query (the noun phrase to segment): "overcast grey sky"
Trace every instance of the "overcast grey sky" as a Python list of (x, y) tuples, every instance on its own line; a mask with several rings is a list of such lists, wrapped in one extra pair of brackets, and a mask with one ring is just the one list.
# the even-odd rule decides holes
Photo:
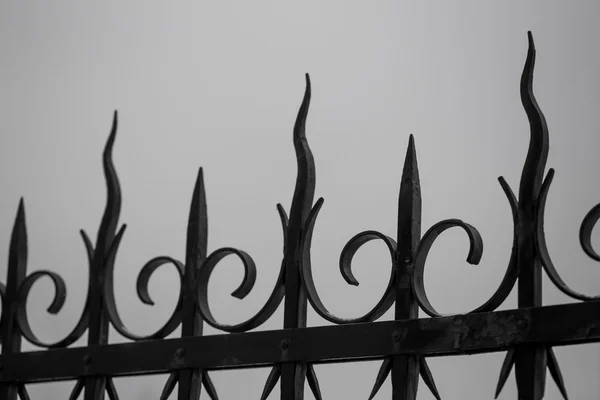
[[(549, 250), (564, 280), (577, 290), (591, 295), (600, 293), (600, 269), (578, 247), (578, 229), (583, 216), (600, 200), (599, 161), (600, 55), (597, 1), (430, 2), (329, 0), (295, 3), (280, 1), (106, 1), (100, 2), (4, 0), (0, 5), (0, 185), (0, 260), (7, 260), (10, 233), (20, 195), (25, 197), (29, 237), (29, 271), (48, 268), (64, 276), (68, 292), (66, 306), (57, 317), (45, 313), (54, 291), (47, 280), (35, 286), (28, 307), (38, 336), (49, 341), (61, 338), (74, 326), (83, 306), (87, 275), (86, 255), (77, 231), (82, 228), (95, 237), (106, 197), (100, 159), (115, 108), (121, 119), (114, 155), (123, 191), (122, 222), (129, 224), (116, 264), (116, 295), (121, 316), (133, 332), (148, 333), (162, 325), (171, 312), (179, 291), (175, 270), (161, 269), (151, 280), (150, 291), (157, 304), (148, 308), (136, 298), (134, 287), (139, 269), (150, 258), (164, 254), (183, 259), (187, 215), (197, 168), (204, 166), (209, 215), (209, 251), (228, 245), (250, 252), (258, 266), (256, 289), (242, 302), (229, 296), (243, 277), (238, 261), (226, 259), (214, 272), (209, 295), (214, 314), (225, 323), (245, 320), (263, 305), (276, 279), (282, 252), (281, 228), (274, 204), (280, 202), (289, 210), (296, 172), (291, 130), (304, 90), (304, 72), (310, 72), (314, 89), (306, 131), (317, 165), (317, 196), (326, 197), (313, 237), (313, 264), (316, 286), (329, 309), (341, 316), (357, 316), (369, 310), (382, 294), (389, 275), (389, 257), (383, 243), (367, 244), (355, 257), (355, 275), (362, 285), (350, 288), (338, 273), (338, 258), (343, 245), (358, 232), (372, 228), (395, 238), (399, 180), (409, 134), (415, 134), (423, 197), (423, 231), (444, 218), (459, 218), (476, 226), (484, 237), (484, 255), (479, 267), (464, 263), (469, 244), (463, 232), (452, 229), (437, 241), (428, 259), (426, 285), (432, 303), (443, 313), (464, 313), (486, 301), (501, 280), (510, 254), (512, 227), (510, 209), (496, 177), (504, 175), (515, 192), (528, 145), (530, 129), (519, 98), (519, 81), (527, 50), (526, 30), (532, 30), (538, 51), (534, 90), (550, 127), (549, 166), (557, 169), (547, 204), (546, 226)], [(443, 399), (492, 399), (504, 353), (491, 355), (432, 359), (429, 363)], [(600, 392), (600, 346), (590, 345), (555, 349), (571, 399), (597, 399)], [(317, 366), (324, 399), (367, 399), (380, 362)], [(268, 369), (212, 373), (221, 399), (259, 398)], [(118, 379), (116, 385), (123, 399), (158, 398), (166, 376)], [(31, 398), (65, 399), (73, 383), (30, 385)], [(545, 304), (570, 302), (544, 279)], [(500, 398), (515, 399), (516, 392), (513, 374)], [(282, 310), (259, 329), (281, 328)], [(546, 399), (559, 399), (557, 388), (548, 376)], [(391, 398), (389, 380), (376, 399)], [(310, 310), (309, 325), (325, 324)], [(421, 382), (419, 399), (433, 398)], [(515, 292), (502, 308), (516, 307)], [(7, 272), (5, 263), (0, 265), (1, 281)], [(112, 343), (123, 340), (112, 330)]]

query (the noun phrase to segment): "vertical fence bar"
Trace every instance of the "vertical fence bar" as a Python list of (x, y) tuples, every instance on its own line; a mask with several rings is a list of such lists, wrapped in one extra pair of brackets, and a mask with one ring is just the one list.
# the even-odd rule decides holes
[[(307, 73), (305, 94), (295, 123), (293, 139), (298, 167), (296, 183), (290, 211), (289, 223), (287, 229), (286, 247), (284, 251), (285, 277), (284, 329), (306, 327), (307, 299), (301, 284), (300, 267), (302, 252), (301, 239), (314, 197), (315, 185), (316, 180), (314, 159), (305, 137), (305, 127), (311, 96), (310, 78)], [(304, 396), (304, 388), (307, 366), (302, 363), (283, 363), (281, 373), (281, 400), (302, 400)], [(282, 350), (284, 351), (290, 343), (282, 343)]]
[[(168, 324), (154, 335), (139, 337), (128, 332), (123, 326), (116, 310), (113, 289), (113, 269), (117, 247), (124, 231), (124, 226), (117, 232), (121, 203), (121, 192), (112, 160), (112, 150), (117, 130), (117, 113), (103, 154), (103, 164), (107, 187), (107, 201), (94, 249), (87, 235), (82, 232), (91, 264), (88, 295), (83, 317), (68, 338), (55, 344), (44, 345), (33, 339), (24, 308), (29, 289), (37, 278), (45, 274), (53, 279), (58, 293), (49, 311), (57, 313), (64, 299), (64, 284), (60, 278), (47, 271), (37, 272), (26, 278), (28, 248), (24, 203), (20, 201), (11, 236), (6, 287), (1, 284), (2, 312), (0, 319), (1, 355), (8, 356), (20, 353), (22, 338), (46, 348), (66, 348), (82, 335), (89, 313), (88, 346), (107, 345), (111, 322), (120, 334), (135, 341), (162, 338), (173, 332), (181, 321), (181, 338), (202, 336), (204, 321), (227, 332), (243, 333), (255, 328), (271, 316), (285, 296), (283, 329), (306, 328), (308, 299), (319, 314), (331, 322), (342, 324), (377, 320), (395, 301), (394, 320), (418, 319), (419, 306), (432, 317), (440, 317), (427, 300), (422, 280), (425, 258), (435, 237), (449, 227), (460, 226), (470, 235), (471, 247), (468, 263), (477, 264), (481, 258), (482, 240), (476, 229), (458, 220), (447, 220), (437, 224), (421, 238), (421, 192), (414, 138), (410, 136), (402, 173), (398, 205), (397, 243), (378, 232), (368, 231), (355, 236), (342, 252), (340, 264), (346, 279), (351, 274), (344, 269), (358, 247), (375, 237), (385, 240), (393, 256), (393, 279), (388, 287), (394, 289), (396, 297), (386, 290), (384, 301), (366, 316), (353, 320), (342, 320), (329, 313), (318, 299), (310, 269), (310, 242), (314, 220), (322, 202), (321, 198), (312, 211), (316, 179), (315, 163), (305, 135), (306, 122), (311, 96), (311, 84), (307, 73), (305, 94), (294, 125), (293, 140), (298, 170), (289, 219), (278, 204), (284, 228), (283, 272), (268, 303), (254, 318), (235, 326), (220, 325), (210, 315), (205, 291), (210, 273), (220, 258), (207, 257), (208, 226), (206, 200), (202, 168), (198, 172), (188, 218), (185, 265), (171, 258), (159, 257), (158, 263), (167, 259), (175, 263), (182, 277), (180, 302)], [(516, 227), (516, 240), (509, 269), (501, 286), (489, 302), (469, 314), (495, 309), (508, 295), (518, 279), (518, 308), (542, 307), (542, 266), (553, 281), (565, 294), (583, 301), (600, 299), (575, 293), (564, 284), (553, 267), (548, 255), (543, 232), (543, 211), (548, 187), (554, 170), (549, 171), (546, 183), (542, 184), (549, 148), (548, 127), (533, 93), (533, 75), (536, 53), (532, 35), (528, 32), (529, 48), (520, 83), (520, 94), (530, 125), (530, 142), (521, 177), (518, 203), (505, 181), (500, 179), (510, 202)], [(501, 370), (496, 397), (514, 366), (519, 400), (540, 400), (544, 397), (547, 367), (566, 400), (566, 392), (557, 361), (547, 340), (536, 327), (531, 338), (526, 328), (531, 323), (526, 315), (515, 322), (522, 345), (510, 348)], [(373, 398), (387, 377), (391, 375), (393, 400), (416, 400), (420, 376), (438, 400), (440, 397), (424, 357), (418, 354), (397, 355), (406, 335), (423, 334), (422, 326), (413, 331), (396, 330), (389, 339), (394, 342), (392, 351), (378, 352), (377, 357), (385, 357), (369, 400)], [(296, 344), (287, 336), (280, 343), (280, 355), (268, 378), (262, 398), (266, 398), (280, 378), (282, 400), (303, 400), (306, 380), (317, 400), (322, 400), (313, 362), (327, 358), (299, 358), (310, 362), (290, 362), (285, 353)], [(178, 384), (178, 400), (199, 400), (203, 385), (210, 399), (218, 400), (207, 371), (202, 369), (176, 369), (170, 364), (171, 372), (160, 399), (165, 400)], [(111, 372), (101, 368), (105, 376), (90, 376), (89, 366), (95, 364), (87, 348), (81, 361), (86, 367), (61, 378), (79, 378), (70, 398), (75, 399), (85, 387), (84, 400), (104, 400), (106, 391), (110, 400), (118, 400)], [(0, 384), (0, 400), (29, 400), (24, 381), (38, 381), (12, 377), (13, 382)], [(462, 347), (461, 338), (480, 333), (481, 323), (472, 323), (476, 326), (461, 326), (455, 337), (454, 354), (473, 353), (473, 345)], [(496, 332), (513, 333), (512, 321), (508, 329), (490, 313), (484, 322), (486, 340), (497, 340)], [(243, 259), (247, 274), (253, 276), (243, 284), (252, 287), (256, 273), (254, 263), (245, 252), (224, 248), (212, 254), (222, 256), (236, 252)], [(144, 267), (138, 285), (140, 299), (148, 298), (147, 281), (157, 264), (155, 259)], [(600, 204), (584, 219), (581, 236), (590, 236)], [(184, 340), (174, 350), (174, 365), (185, 359)], [(580, 239), (584, 250), (593, 258), (600, 261), (587, 238)], [(439, 340), (437, 336), (448, 332), (432, 332), (422, 340)], [(586, 328), (588, 337), (598, 327), (593, 320)], [(32, 360), (21, 355), (13, 364), (23, 370), (30, 365), (20, 365), (20, 359)], [(476, 351), (491, 351), (484, 345), (477, 345)], [(80, 357), (69, 350), (75, 365)], [(49, 357), (57, 359), (66, 353), (57, 352)], [(262, 365), (245, 362), (244, 367)], [(0, 364), (0, 370), (11, 366)], [(515, 312), (511, 318), (523, 313)]]
[[(21, 335), (16, 323), (16, 310), (18, 302), (18, 292), (21, 285), (26, 276), (28, 248), (27, 247), (27, 236), (25, 214), (23, 199), (21, 199), (12, 232), (9, 254), (6, 288), (3, 287), (1, 324), (2, 342), (2, 355), (7, 355), (21, 352)], [(16, 400), (19, 387), (14, 384), (0, 384), (0, 399), (5, 400)]]
[[(95, 248), (93, 267), (89, 271), (95, 275), (90, 280), (89, 293), (90, 315), (90, 319), (88, 335), (88, 346), (95, 345), (108, 344), (109, 320), (104, 310), (103, 297), (103, 278), (102, 270), (104, 263), (103, 247)], [(85, 379), (85, 385), (84, 400), (103, 400), (105, 397), (106, 381), (106, 377), (94, 377)], [(83, 360), (86, 365), (94, 361), (89, 358)]]
[[(110, 260), (109, 253), (115, 237), (121, 205), (121, 194), (112, 159), (112, 151), (117, 131), (118, 123), (117, 112), (114, 113), (112, 128), (103, 153), (103, 165), (107, 187), (107, 202), (97, 235), (96, 246), (93, 250), (93, 255), (88, 297), (90, 317), (88, 335), (88, 345), (97, 345), (108, 344), (109, 329), (110, 323), (105, 307), (104, 298), (104, 290), (106, 271), (110, 266), (106, 263), (114, 261), (114, 257)], [(104, 400), (108, 377), (93, 377), (85, 379), (85, 385), (84, 400)], [(88, 364), (94, 361), (87, 357), (83, 362)]]
[[(207, 211), (202, 168), (198, 174), (191, 205), (188, 223), (186, 251), (186, 262), (185, 267), (182, 310), (182, 337), (201, 336), (203, 329), (203, 321), (197, 309), (196, 297), (197, 279), (198, 271), (207, 254), (208, 229), (207, 222)], [(203, 376), (203, 370), (180, 370), (178, 374), (178, 400), (196, 400), (200, 398)]]
[[(398, 209), (397, 245), (396, 260), (396, 294), (394, 318), (398, 320), (418, 318), (418, 305), (414, 296), (410, 280), (411, 273), (410, 269), (413, 264), (414, 257), (421, 235), (421, 194), (416, 155), (413, 136), (411, 134), (407, 151), (401, 180)], [(419, 378), (419, 356), (393, 356), (392, 361), (391, 377), (392, 381), (392, 399), (397, 400), (416, 400)], [(397, 332), (394, 340), (401, 341), (402, 332)]]
[[(522, 173), (519, 194), (519, 224), (518, 267), (519, 271), (518, 294), (518, 305), (521, 308), (542, 306), (542, 268), (535, 244), (535, 212), (549, 150), (548, 128), (544, 116), (539, 108), (533, 93), (533, 74), (536, 52), (531, 31), (528, 35), (529, 45), (528, 53), (521, 80), (521, 99), (530, 123), (530, 143)], [(546, 375), (547, 356), (546, 349), (541, 345), (533, 345), (517, 349), (515, 356), (515, 373), (520, 400), (541, 400), (544, 394)]]

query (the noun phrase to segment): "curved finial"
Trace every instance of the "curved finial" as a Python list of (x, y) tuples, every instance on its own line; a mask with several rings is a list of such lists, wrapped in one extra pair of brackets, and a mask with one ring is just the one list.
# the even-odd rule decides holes
[[(295, 122), (293, 134), (293, 141), (297, 162), (297, 175), (294, 193), (290, 210), (288, 229), (292, 229), (288, 234), (288, 239), (294, 241), (300, 238), (300, 232), (310, 212), (313, 202), (316, 183), (316, 170), (313, 156), (305, 135), (305, 128), (311, 97), (311, 84), (309, 74), (305, 74), (306, 80), (306, 87), (303, 99)], [(291, 231), (295, 232), (293, 235)]]
[(107, 188), (107, 200), (104, 212), (98, 233), (98, 237), (95, 249), (101, 253), (105, 253), (109, 248), (115, 235), (121, 208), (121, 191), (117, 174), (113, 163), (112, 152), (116, 136), (118, 125), (118, 114), (115, 109), (112, 127), (103, 152), (103, 164), (104, 172)]
[(520, 83), (520, 92), (522, 103), (526, 112), (530, 125), (530, 142), (528, 151), (522, 173), (519, 194), (519, 200), (521, 208), (525, 207), (532, 208), (538, 195), (542, 182), (549, 149), (549, 140), (547, 124), (544, 116), (537, 103), (533, 90), (533, 77), (536, 55), (536, 51), (532, 34), (529, 30), (528, 35), (528, 40), (529, 48)]
[(294, 128), (294, 142), (301, 139), (305, 138), (305, 125), (308, 113), (311, 97), (311, 84), (310, 77), (308, 73), (305, 74), (306, 83), (305, 94), (298, 113)]
[(527, 32), (528, 38), (529, 49), (535, 51), (535, 46), (532, 33), (533, 32), (529, 31)]

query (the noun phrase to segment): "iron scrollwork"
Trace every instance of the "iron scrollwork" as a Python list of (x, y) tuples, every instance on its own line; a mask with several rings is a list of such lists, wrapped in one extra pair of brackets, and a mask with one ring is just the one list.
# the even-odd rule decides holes
[[(297, 177), (289, 217), (281, 203), (277, 205), (283, 233), (283, 255), (278, 277), (267, 301), (255, 315), (245, 321), (231, 325), (220, 323), (212, 314), (208, 299), (208, 286), (212, 272), (223, 258), (235, 255), (242, 263), (245, 272), (242, 281), (232, 296), (242, 300), (253, 290), (257, 274), (255, 262), (247, 252), (229, 247), (220, 248), (208, 254), (207, 204), (202, 167), (198, 171), (189, 212), (185, 262), (169, 256), (155, 257), (142, 266), (136, 282), (137, 295), (143, 304), (155, 305), (148, 291), (149, 281), (156, 270), (166, 265), (174, 266), (180, 282), (177, 304), (167, 321), (156, 331), (147, 335), (133, 334), (119, 316), (114, 293), (115, 259), (126, 228), (125, 223), (119, 227), (122, 195), (112, 155), (119, 120), (115, 111), (112, 127), (103, 152), (103, 170), (107, 188), (107, 200), (95, 243), (81, 230), (89, 268), (88, 292), (81, 315), (74, 327), (63, 339), (50, 343), (43, 341), (33, 332), (27, 312), (27, 300), (37, 281), (47, 277), (52, 283), (56, 292), (47, 310), (50, 314), (59, 314), (66, 300), (67, 287), (61, 275), (48, 270), (39, 270), (27, 275), (27, 234), (23, 199), (19, 204), (11, 239), (7, 285), (0, 284), (1, 307), (0, 328), (3, 356), (20, 352), (21, 337), (37, 346), (48, 349), (67, 348), (88, 332), (88, 345), (107, 345), (109, 326), (133, 342), (167, 338), (181, 325), (182, 337), (202, 336), (203, 322), (226, 333), (243, 333), (257, 328), (271, 317), (285, 299), (283, 329), (305, 329), (308, 304), (325, 320), (340, 325), (375, 322), (394, 306), (394, 320), (416, 320), (420, 309), (432, 318), (443, 317), (430, 302), (425, 289), (424, 279), (427, 257), (437, 238), (450, 228), (462, 228), (469, 240), (468, 264), (478, 265), (483, 255), (483, 239), (475, 227), (459, 219), (447, 219), (435, 224), (421, 236), (421, 195), (414, 138), (410, 136), (402, 172), (398, 208), (398, 233), (396, 239), (375, 230), (363, 231), (352, 237), (340, 251), (339, 272), (348, 285), (359, 286), (352, 269), (352, 260), (357, 251), (368, 242), (379, 240), (385, 244), (390, 257), (390, 276), (383, 294), (370, 311), (359, 317), (340, 318), (329, 311), (319, 296), (313, 277), (311, 261), (311, 243), (316, 220), (325, 200), (321, 197), (313, 204), (316, 181), (315, 162), (306, 137), (306, 124), (312, 91), (310, 79), (307, 73), (305, 90), (293, 130), (293, 142), (297, 165)], [(505, 274), (497, 289), (487, 301), (466, 314), (496, 311), (517, 285), (519, 308), (541, 307), (541, 275), (544, 270), (559, 291), (577, 300), (586, 301), (600, 300), (600, 296), (590, 296), (576, 292), (563, 281), (549, 256), (544, 229), (544, 212), (554, 170), (550, 168), (544, 180), (549, 144), (547, 123), (533, 93), (533, 75), (536, 53), (532, 35), (528, 32), (529, 46), (520, 84), (521, 100), (530, 124), (529, 148), (521, 175), (518, 200), (503, 176), (498, 179), (510, 206), (513, 222), (513, 237), (511, 253)], [(547, 369), (565, 398), (567, 394), (557, 359), (551, 347), (538, 343), (509, 349), (501, 368), (496, 393), (498, 397), (514, 365), (518, 389), (521, 397), (539, 400), (543, 397)], [(404, 398), (416, 399), (419, 375), (436, 398), (440, 396), (425, 358), (419, 354), (404, 355), (390, 354), (383, 360), (370, 395), (371, 400), (391, 373), (393, 392)], [(283, 399), (302, 399), (305, 381), (317, 399), (322, 398), (314, 364), (284, 361), (273, 364), (260, 398), (265, 400), (280, 380)], [(167, 380), (160, 398), (165, 400), (179, 383), (179, 398), (197, 398), (203, 386), (212, 400), (219, 398), (207, 370), (173, 370)], [(105, 392), (113, 399), (118, 399), (112, 376), (79, 377), (69, 397), (74, 400), (85, 390), (87, 398), (101, 398)], [(581, 223), (579, 239), (584, 252), (597, 262), (600, 258), (591, 243), (592, 232), (600, 216), (600, 203), (590, 210)], [(0, 385), (0, 398), (29, 398), (24, 383)], [(398, 348), (402, 345), (403, 333), (394, 331), (393, 341)], [(287, 339), (280, 344), (283, 352), (291, 345)]]

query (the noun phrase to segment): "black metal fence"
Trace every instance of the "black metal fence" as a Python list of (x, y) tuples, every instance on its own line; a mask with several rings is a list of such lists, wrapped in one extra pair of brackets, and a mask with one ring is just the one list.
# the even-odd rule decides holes
[[(327, 310), (315, 288), (311, 267), (311, 237), (323, 198), (313, 204), (315, 188), (315, 164), (304, 132), (311, 94), (310, 79), (306, 75), (306, 90), (292, 134), (298, 165), (296, 184), (289, 217), (281, 205), (277, 205), (283, 229), (284, 247), (280, 273), (269, 299), (256, 315), (242, 323), (227, 326), (214, 319), (206, 297), (210, 274), (222, 258), (233, 255), (242, 261), (245, 271), (243, 282), (232, 294), (242, 300), (253, 288), (257, 272), (253, 260), (246, 252), (232, 248), (223, 248), (207, 253), (207, 208), (202, 170), (198, 172), (189, 215), (185, 261), (160, 256), (151, 260), (142, 268), (137, 280), (138, 297), (146, 304), (153, 304), (148, 292), (148, 281), (155, 270), (165, 264), (173, 264), (180, 275), (181, 288), (176, 309), (162, 328), (149, 336), (137, 336), (127, 329), (116, 310), (113, 280), (114, 260), (126, 227), (118, 224), (122, 195), (111, 155), (117, 132), (117, 113), (102, 157), (107, 187), (107, 202), (95, 243), (81, 230), (89, 261), (88, 295), (82, 315), (70, 334), (56, 343), (46, 343), (36, 337), (29, 323), (26, 305), (30, 289), (40, 277), (51, 278), (57, 291), (48, 312), (58, 313), (64, 304), (66, 291), (62, 277), (46, 269), (27, 274), (27, 238), (24, 203), (20, 202), (11, 238), (6, 285), (0, 285), (2, 297), (0, 375), (0, 400), (28, 399), (26, 383), (75, 380), (70, 399), (77, 399), (83, 391), (85, 400), (118, 399), (113, 377), (169, 373), (160, 399), (166, 399), (177, 386), (179, 400), (198, 399), (203, 387), (210, 398), (218, 399), (217, 390), (210, 380), (210, 370), (271, 366), (261, 399), (265, 399), (280, 380), (282, 400), (302, 400), (306, 381), (316, 399), (322, 399), (314, 364), (357, 360), (383, 360), (370, 397), (374, 397), (384, 381), (391, 376), (394, 399), (415, 399), (420, 376), (437, 399), (441, 398), (428, 365), (426, 357), (506, 351), (496, 391), (497, 397), (514, 366), (519, 398), (535, 400), (543, 398), (547, 370), (566, 399), (567, 394), (553, 346), (600, 341), (600, 298), (576, 293), (563, 282), (549, 256), (544, 235), (544, 207), (554, 171), (544, 174), (549, 148), (546, 121), (537, 104), (532, 89), (535, 49), (529, 32), (529, 48), (520, 84), (521, 97), (531, 128), (530, 144), (522, 172), (518, 200), (502, 176), (499, 180), (512, 211), (514, 230), (512, 253), (503, 280), (488, 301), (465, 315), (441, 316), (428, 301), (423, 278), (427, 256), (437, 237), (449, 228), (459, 227), (469, 236), (470, 246), (467, 261), (476, 265), (482, 257), (482, 238), (474, 227), (458, 219), (442, 220), (421, 235), (421, 197), (414, 138), (410, 138), (405, 158), (398, 205), (398, 227), (396, 240), (377, 231), (365, 231), (354, 236), (341, 251), (340, 272), (348, 284), (359, 285), (351, 270), (352, 257), (360, 247), (371, 240), (382, 240), (389, 249), (392, 271), (387, 288), (376, 306), (361, 318), (341, 319)], [(582, 302), (555, 306), (542, 306), (542, 270), (563, 293)], [(580, 226), (580, 242), (583, 249), (593, 260), (600, 260), (591, 243), (591, 233), (600, 215), (600, 204), (589, 212)], [(283, 330), (250, 332), (268, 320), (284, 301)], [(307, 304), (333, 326), (306, 327)], [(517, 284), (518, 309), (495, 312)], [(108, 344), (109, 325), (132, 342)], [(21, 353), (22, 338), (46, 350)], [(374, 322), (393, 306), (395, 312), (393, 321)], [(69, 347), (87, 331), (88, 347)], [(205, 323), (225, 333), (203, 337)], [(181, 339), (164, 339), (181, 325)], [(419, 309), (432, 318), (418, 319)]]

